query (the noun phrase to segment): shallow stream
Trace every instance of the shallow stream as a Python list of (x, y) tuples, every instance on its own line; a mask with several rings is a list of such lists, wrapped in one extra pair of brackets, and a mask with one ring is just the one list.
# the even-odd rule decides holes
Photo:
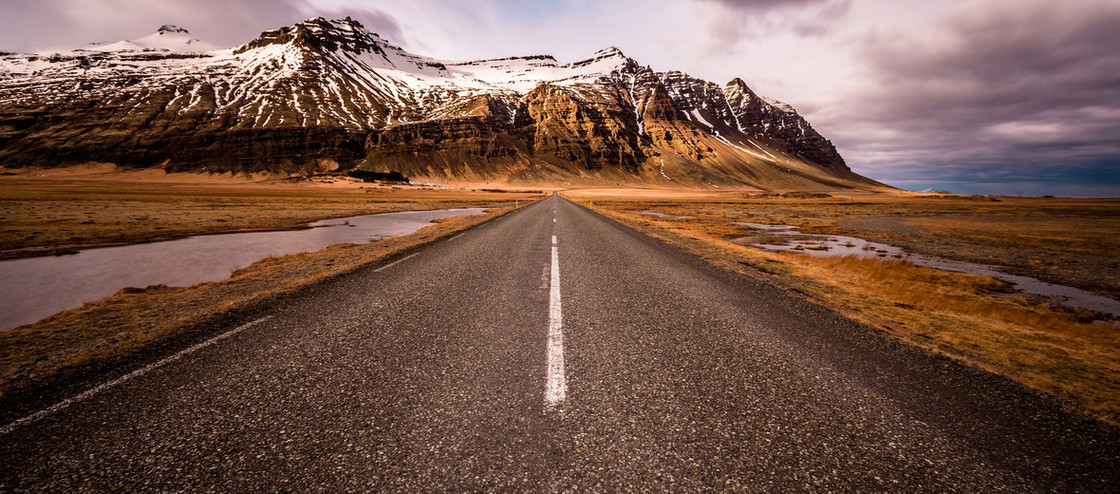
[(1016, 289), (1026, 293), (1059, 299), (1064, 304), (1120, 317), (1120, 301), (1072, 287), (1049, 283), (1030, 277), (1014, 275), (1002, 272), (990, 266), (971, 263), (945, 260), (908, 253), (899, 247), (869, 241), (855, 237), (835, 235), (808, 234), (797, 231), (798, 227), (789, 225), (771, 225), (736, 221), (734, 224), (768, 232), (770, 238), (779, 240), (783, 243), (771, 242), (755, 243), (751, 246), (773, 251), (798, 252), (814, 256), (831, 257), (855, 256), (867, 258), (903, 259), (916, 265), (930, 267), (947, 271), (968, 273), (993, 277), (1008, 282)]
[[(747, 227), (767, 233), (768, 240), (749, 244), (755, 247), (767, 250), (801, 253), (813, 256), (830, 257), (856, 256), (862, 258), (903, 259), (916, 265), (930, 267), (947, 271), (968, 273), (993, 277), (1010, 283), (1014, 289), (1030, 294), (1053, 298), (1068, 306), (1086, 309), (1120, 318), (1120, 301), (1073, 287), (1049, 283), (1034, 278), (1004, 273), (990, 266), (971, 263), (945, 260), (908, 253), (899, 247), (849, 236), (800, 233), (797, 226), (764, 224), (747, 222), (733, 222), (733, 224)], [(630, 212), (670, 219), (693, 219), (693, 216), (677, 216), (648, 210)]]

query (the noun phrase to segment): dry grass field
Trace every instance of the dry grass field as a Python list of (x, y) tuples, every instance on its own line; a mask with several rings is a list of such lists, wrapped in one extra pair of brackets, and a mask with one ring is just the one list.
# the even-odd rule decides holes
[(308, 180), (285, 180), (186, 173), (168, 174), (160, 170), (118, 171), (111, 165), (92, 165), (50, 170), (10, 170), (0, 173), (0, 258), (56, 252), (94, 245), (146, 242), (203, 233), (297, 228), (318, 219), (419, 209), (436, 209), (529, 200), (540, 195), (529, 192), (498, 192), (462, 187), (453, 189), (370, 184), (346, 177)]
[[(1120, 422), (1120, 323), (1090, 312), (1060, 306), (1040, 297), (1009, 292), (1007, 284), (994, 278), (941, 271), (895, 260), (813, 257), (797, 253), (771, 252), (744, 244), (741, 239), (761, 233), (729, 221), (798, 225), (805, 232), (853, 236), (900, 246), (912, 252), (949, 259), (992, 265), (1005, 271), (1081, 288), (1116, 298), (1120, 292), (1120, 200), (897, 195), (875, 194), (823, 197), (787, 197), (740, 193), (704, 193), (606, 190), (566, 191), (565, 196), (665, 240), (697, 252), (711, 262), (800, 292), (870, 325), (885, 330), (903, 340), (1004, 375), (1066, 400), (1071, 406), (1114, 423)], [(672, 219), (632, 213), (649, 210), (695, 219)]]

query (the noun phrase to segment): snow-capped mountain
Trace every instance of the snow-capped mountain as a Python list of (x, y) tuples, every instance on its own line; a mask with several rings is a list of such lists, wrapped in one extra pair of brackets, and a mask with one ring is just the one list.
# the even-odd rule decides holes
[(411, 54), (353, 21), (316, 18), (265, 33), (241, 46), (217, 51), (179, 27), (166, 26), (148, 37), (51, 55), (0, 55), (0, 164), (7, 166), (54, 166), (93, 161), (188, 170), (304, 173), (343, 169), (391, 170), (432, 181), (593, 182), (645, 182), (716, 186), (748, 184), (765, 189), (826, 188), (844, 186), (874, 187), (878, 185), (851, 172), (833, 147), (789, 106), (761, 98), (737, 78), (723, 87), (677, 72), (655, 73), (611, 46), (576, 62), (562, 63), (547, 55), (458, 62)]
[(133, 40), (123, 40), (112, 43), (94, 43), (77, 50), (109, 52), (110, 51), (126, 51), (162, 50), (178, 52), (203, 52), (217, 50), (219, 47), (194, 37), (186, 29), (173, 25), (163, 25), (154, 33), (144, 37)]

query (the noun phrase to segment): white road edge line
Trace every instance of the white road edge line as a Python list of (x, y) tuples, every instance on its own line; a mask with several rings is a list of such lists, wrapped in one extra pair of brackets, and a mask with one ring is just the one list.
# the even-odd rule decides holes
[(418, 255), (420, 253), (415, 253), (388, 264), (380, 267), (373, 270), (373, 272), (379, 272), (395, 265)]
[(204, 342), (192, 346), (173, 355), (148, 366), (132, 372), (114, 380), (100, 385), (75, 396), (64, 400), (49, 407), (0, 427), (0, 437), (13, 431), (20, 426), (32, 423), (50, 415), (58, 412), (74, 404), (85, 400), (105, 391), (128, 381), (142, 376), (165, 365), (178, 360), (187, 355), (230, 337), (267, 320), (273, 316), (266, 316), (245, 324)]
[(561, 302), (559, 272), (557, 237), (553, 234), (552, 239), (551, 259), (549, 329), (547, 354), (548, 360), (546, 389), (544, 398), (546, 407), (556, 407), (566, 399), (566, 381), (564, 363)]
[(448, 240), (454, 240), (462, 236), (466, 232), (455, 235)]

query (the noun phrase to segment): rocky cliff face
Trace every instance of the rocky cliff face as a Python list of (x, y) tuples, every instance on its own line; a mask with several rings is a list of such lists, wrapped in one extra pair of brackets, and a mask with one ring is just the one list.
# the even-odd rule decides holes
[[(138, 48), (139, 42), (117, 42), (118, 49), (80, 50), (58, 55), (7, 55), (0, 58), (0, 165), (52, 167), (96, 160), (138, 167), (161, 166), (170, 169), (307, 174), (327, 169), (389, 171), (437, 181), (539, 182), (638, 182), (716, 186), (747, 184), (760, 188), (875, 187), (874, 183), (851, 172), (833, 147), (788, 106), (762, 99), (737, 79), (723, 87), (676, 72), (655, 73), (611, 47), (577, 62), (562, 64), (547, 55), (454, 63), (407, 53), (349, 19), (330, 21), (320, 18), (265, 33), (253, 41), (229, 50), (195, 52), (188, 49)], [(173, 34), (198, 42), (178, 28)]]
[(800, 157), (832, 170), (841, 171), (847, 168), (843, 159), (838, 153), (832, 143), (819, 134), (790, 106), (776, 101), (767, 101), (757, 95), (740, 79), (736, 78), (728, 83), (722, 90), (732, 115), (732, 119), (739, 130), (755, 138), (770, 142), (786, 153)]

